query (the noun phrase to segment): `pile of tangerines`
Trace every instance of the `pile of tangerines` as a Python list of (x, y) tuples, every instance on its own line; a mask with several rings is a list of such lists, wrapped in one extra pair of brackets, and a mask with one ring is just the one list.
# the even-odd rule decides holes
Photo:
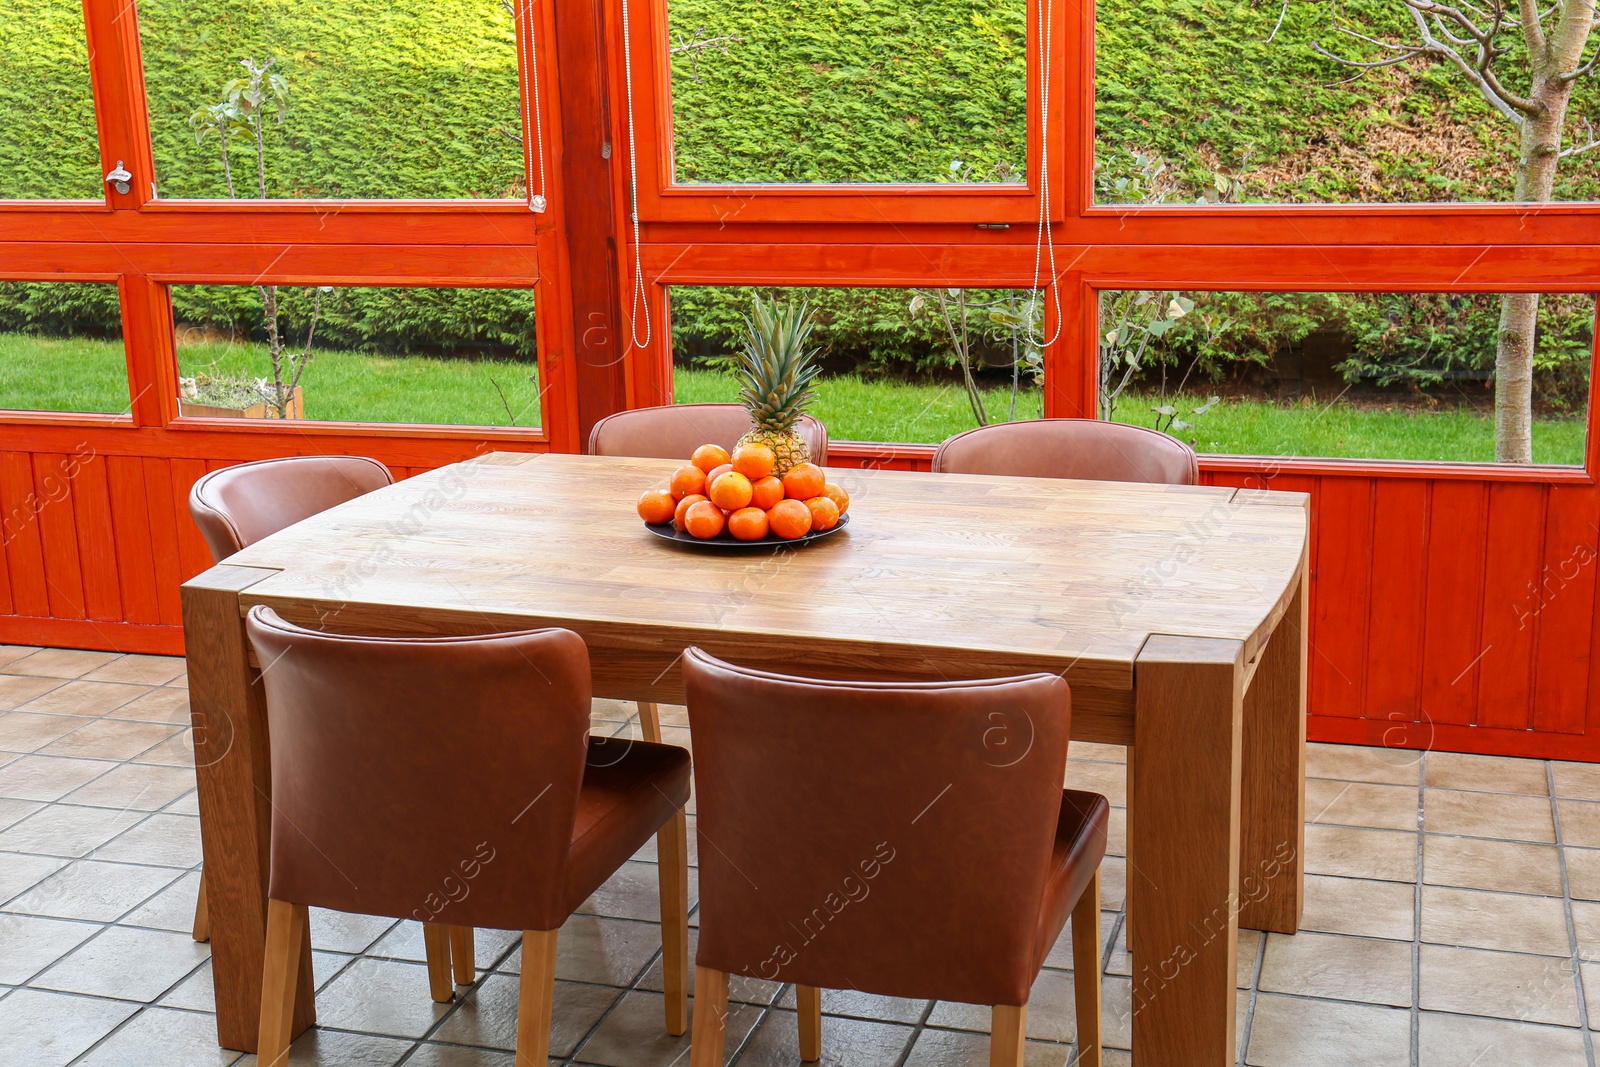
[(826, 531), (836, 526), (849, 506), (849, 496), (841, 486), (827, 481), (822, 469), (811, 463), (797, 464), (780, 478), (774, 474), (777, 459), (772, 449), (759, 443), (738, 447), (731, 453), (719, 446), (707, 443), (696, 449), (690, 462), (673, 472), (668, 488), (652, 488), (642, 493), (637, 506), (640, 517), (648, 524), (668, 524), (698, 539), (712, 539), (726, 533), (741, 541), (756, 541), (770, 536), (792, 541), (814, 531)]

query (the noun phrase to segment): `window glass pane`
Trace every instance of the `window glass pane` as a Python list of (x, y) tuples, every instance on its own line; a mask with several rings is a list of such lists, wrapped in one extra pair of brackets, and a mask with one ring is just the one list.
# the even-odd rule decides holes
[(736, 401), (739, 389), (734, 372), (748, 335), (746, 321), (755, 298), (808, 302), (816, 321), (810, 340), (822, 371), (815, 383), (816, 398), (806, 410), (826, 425), (831, 439), (891, 442), (935, 442), (979, 424), (975, 404), (981, 404), (988, 422), (1039, 417), (1042, 403), (1038, 326), (1043, 309), (1029, 290), (675, 287), (671, 293), (677, 403)]
[(668, 5), (676, 176), (682, 182), (836, 183), (1023, 182), (1026, 174), (1027, 0), (795, 0), (781, 4), (755, 0), (671, 0)]
[[(1438, 294), (1107, 292), (1101, 294), (1100, 394), (1101, 416), (1162, 429), (1206, 452), (1218, 453), (1468, 462), (1583, 464), (1595, 310), (1592, 293), (1512, 296), (1509, 309), (1500, 294)], [(1525, 414), (1496, 442), (1497, 356), (1509, 367), (1531, 364), (1532, 389), (1504, 388), (1505, 403)], [(1516, 335), (1533, 337), (1526, 348), (1500, 341), (1503, 315)], [(1521, 432), (1531, 435), (1531, 454), (1518, 448)]]
[(0, 282), (0, 408), (15, 410), (124, 414), (130, 410), (130, 392), (122, 338), (119, 299), (116, 285), (110, 283)]
[[(541, 423), (540, 387), (534, 335), (534, 298), (532, 290), (181, 285), (172, 287), (183, 415), (210, 417), (298, 418), (350, 422), (533, 427)], [(269, 306), (276, 306), (276, 337), (270, 327)]]
[[(312, 198), (418, 198), (519, 197), (525, 195), (515, 34), (512, 15), (499, 0), (441, 4), (423, 0), (251, 3), (244, 0), (140, 0), (138, 5), (159, 189), (164, 197), (228, 197), (230, 173), (234, 196)], [(230, 104), (230, 94), (260, 79), (265, 170), (258, 169), (256, 111)]]
[(9, 0), (0, 19), (0, 199), (47, 198), (100, 199), (98, 140), (88, 61), (83, 7), (80, 0)]
[[(1261, 202), (1419, 202), (1600, 199), (1600, 148), (1552, 160), (1553, 184), (1543, 192), (1536, 167), (1527, 193), (1517, 197), (1518, 125), (1446, 57), (1414, 54), (1420, 21), (1403, 0), (1361, 0), (1333, 5), (1306, 2), (1237, 4), (1182, 0), (1154, 5), (1127, 0), (1104, 0), (1096, 5), (1097, 200), (1108, 202), (1223, 200)], [(1430, 33), (1470, 58), (1477, 47), (1458, 14), (1502, 51), (1488, 68), (1510, 98), (1529, 95), (1532, 80), (1514, 5), (1440, 5)], [(1594, 141), (1589, 125), (1600, 108), (1600, 83), (1587, 75), (1577, 81), (1569, 104), (1556, 100), (1565, 85), (1552, 78), (1528, 103), (1548, 99), (1564, 149), (1577, 149)], [(1551, 31), (1565, 8), (1553, 4), (1542, 17)], [(1393, 61), (1393, 65), (1364, 68), (1350, 64)]]

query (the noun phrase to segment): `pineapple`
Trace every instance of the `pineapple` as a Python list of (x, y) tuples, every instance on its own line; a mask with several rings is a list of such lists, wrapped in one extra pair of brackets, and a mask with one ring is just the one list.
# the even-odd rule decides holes
[(738, 445), (763, 444), (770, 448), (778, 459), (774, 473), (780, 477), (793, 467), (810, 461), (809, 446), (794, 427), (808, 402), (815, 398), (810, 384), (820, 369), (812, 362), (814, 353), (805, 344), (814, 324), (808, 305), (779, 305), (775, 300), (764, 304), (757, 295), (752, 318), (747, 321), (749, 336), (737, 376), (741, 386), (739, 399), (750, 414), (753, 428), (738, 441)]

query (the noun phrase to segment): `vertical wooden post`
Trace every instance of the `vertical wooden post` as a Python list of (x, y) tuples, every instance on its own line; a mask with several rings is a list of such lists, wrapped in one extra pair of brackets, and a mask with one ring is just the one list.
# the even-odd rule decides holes
[[(253, 1053), (257, 1048), (267, 921), (267, 882), (270, 852), (271, 784), (265, 703), (257, 674), (248, 664), (248, 642), (239, 608), (239, 592), (278, 572), (266, 569), (218, 565), (182, 586), (186, 654), (208, 901), (219, 1045)], [(309, 938), (302, 945), (291, 1039), (315, 1022)]]
[(115, 209), (136, 209), (154, 197), (155, 178), (142, 67), (142, 57), (135, 5), (121, 0), (84, 0), (86, 35), (102, 163), (102, 175), (110, 172), (119, 162), (130, 175), (127, 193), (120, 193), (109, 183), (104, 186), (108, 204)]
[(610, 102), (611, 84), (604, 41), (607, 29), (602, 0), (554, 0), (556, 64), (562, 141), (558, 153), (562, 196), (557, 200), (558, 223), (564, 230), (566, 289), (569, 296), (578, 442), (586, 441), (594, 422), (626, 406), (626, 361), (630, 346), (620, 285), (624, 236), (618, 232), (618, 219), (627, 217), (628, 204), (617, 204), (618, 166), (625, 167), (627, 145), (614, 143)]
[(1288, 934), (1297, 932), (1303, 910), (1305, 798), (1308, 560), (1303, 560), (1290, 603), (1265, 648), (1245, 696), (1242, 755), (1240, 890), (1242, 897), (1239, 926)]
[(1244, 646), (1237, 641), (1152, 635), (1141, 650), (1136, 667), (1135, 777), (1130, 810), (1138, 820), (1139, 833), (1130, 840), (1129, 872), (1162, 890), (1139, 894), (1132, 919), (1139, 932), (1139, 951), (1134, 955), (1133, 1050), (1135, 1062), (1173, 1067), (1230, 1067), (1235, 1061), (1235, 1012)]

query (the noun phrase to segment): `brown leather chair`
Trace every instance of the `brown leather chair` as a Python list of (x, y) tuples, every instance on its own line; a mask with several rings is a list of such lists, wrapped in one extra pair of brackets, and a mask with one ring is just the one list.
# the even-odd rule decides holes
[[(990, 425), (953, 436), (940, 444), (933, 461), (934, 472), (1138, 482), (1181, 485), (1196, 484), (1199, 472), (1196, 454), (1188, 444), (1153, 429), (1093, 419), (1043, 419)], [(1136, 880), (1130, 878), (1125, 892), (1124, 913), (1130, 913)], [(1133, 753), (1130, 745), (1127, 755), (1128, 793), (1132, 793)], [(1126, 945), (1131, 952), (1133, 941), (1131, 924), (1125, 924)]]
[(286, 527), (342, 503), (391, 484), (394, 480), (383, 463), (366, 457), (335, 455), (278, 458), (233, 465), (201, 476), (190, 493), (190, 511), (218, 564), (247, 546)]
[[(730, 450), (751, 427), (750, 416), (742, 405), (730, 403), (705, 403), (655, 406), (624, 411), (603, 418), (592, 427), (586, 454), (595, 455), (687, 460), (701, 444), (714, 443)], [(795, 426), (808, 445), (811, 461), (821, 467), (827, 464), (828, 434), (822, 423), (808, 415), (802, 415)], [(654, 703), (639, 701), (641, 732), (647, 740), (661, 741), (658, 709)]]
[(843, 988), (894, 996), (992, 1005), (991, 1064), (1021, 1065), (1029, 990), (1071, 913), (1080, 1065), (1098, 1067), (1100, 1060), (1099, 865), (1105, 851), (1109, 804), (1098, 794), (1062, 790), (1071, 713), (1068, 685), (1055, 675), (919, 684), (820, 681), (742, 669), (690, 648), (682, 665), (695, 753), (698, 833), (717, 847), (702, 851), (692, 1067), (720, 1067), (723, 1060), (729, 974), (796, 984), (802, 1060), (820, 1057), (820, 988)]
[[(250, 544), (331, 507), (393, 483), (389, 469), (376, 460), (357, 456), (332, 455), (276, 458), (233, 465), (205, 474), (193, 485), (189, 498), (189, 510), (216, 563), (221, 563)], [(209, 918), (206, 883), (202, 873), (192, 934), (195, 941), (209, 941)], [(456, 937), (470, 967), (470, 930)]]
[(690, 794), (690, 754), (677, 746), (589, 737), (591, 676), (585, 643), (569, 630), (549, 629), (471, 637), (405, 639), (330, 635), (294, 626), (260, 605), (246, 616), (247, 634), (261, 662), (271, 746), (272, 812), (268, 921), (258, 1062), (276, 1067), (287, 1057), (309, 906), (421, 920), (429, 932), (440, 925), (524, 930), (516, 1062), (543, 1067), (548, 1055), (558, 930), (571, 913), (658, 831), (668, 1032), (682, 1033), (687, 1025), (688, 870), (683, 809)]
[[(718, 444), (730, 450), (751, 427), (748, 412), (739, 404), (704, 403), (654, 406), (619, 412), (602, 419), (592, 427), (587, 454), (688, 460), (694, 449), (705, 443)], [(822, 467), (827, 464), (828, 435), (822, 423), (808, 415), (802, 415), (795, 426), (809, 447), (812, 462)]]
[(946, 439), (936, 451), (932, 468), (935, 472), (1178, 484), (1195, 484), (1199, 474), (1196, 453), (1185, 443), (1153, 429), (1094, 419), (1040, 419), (996, 424), (967, 431)]

